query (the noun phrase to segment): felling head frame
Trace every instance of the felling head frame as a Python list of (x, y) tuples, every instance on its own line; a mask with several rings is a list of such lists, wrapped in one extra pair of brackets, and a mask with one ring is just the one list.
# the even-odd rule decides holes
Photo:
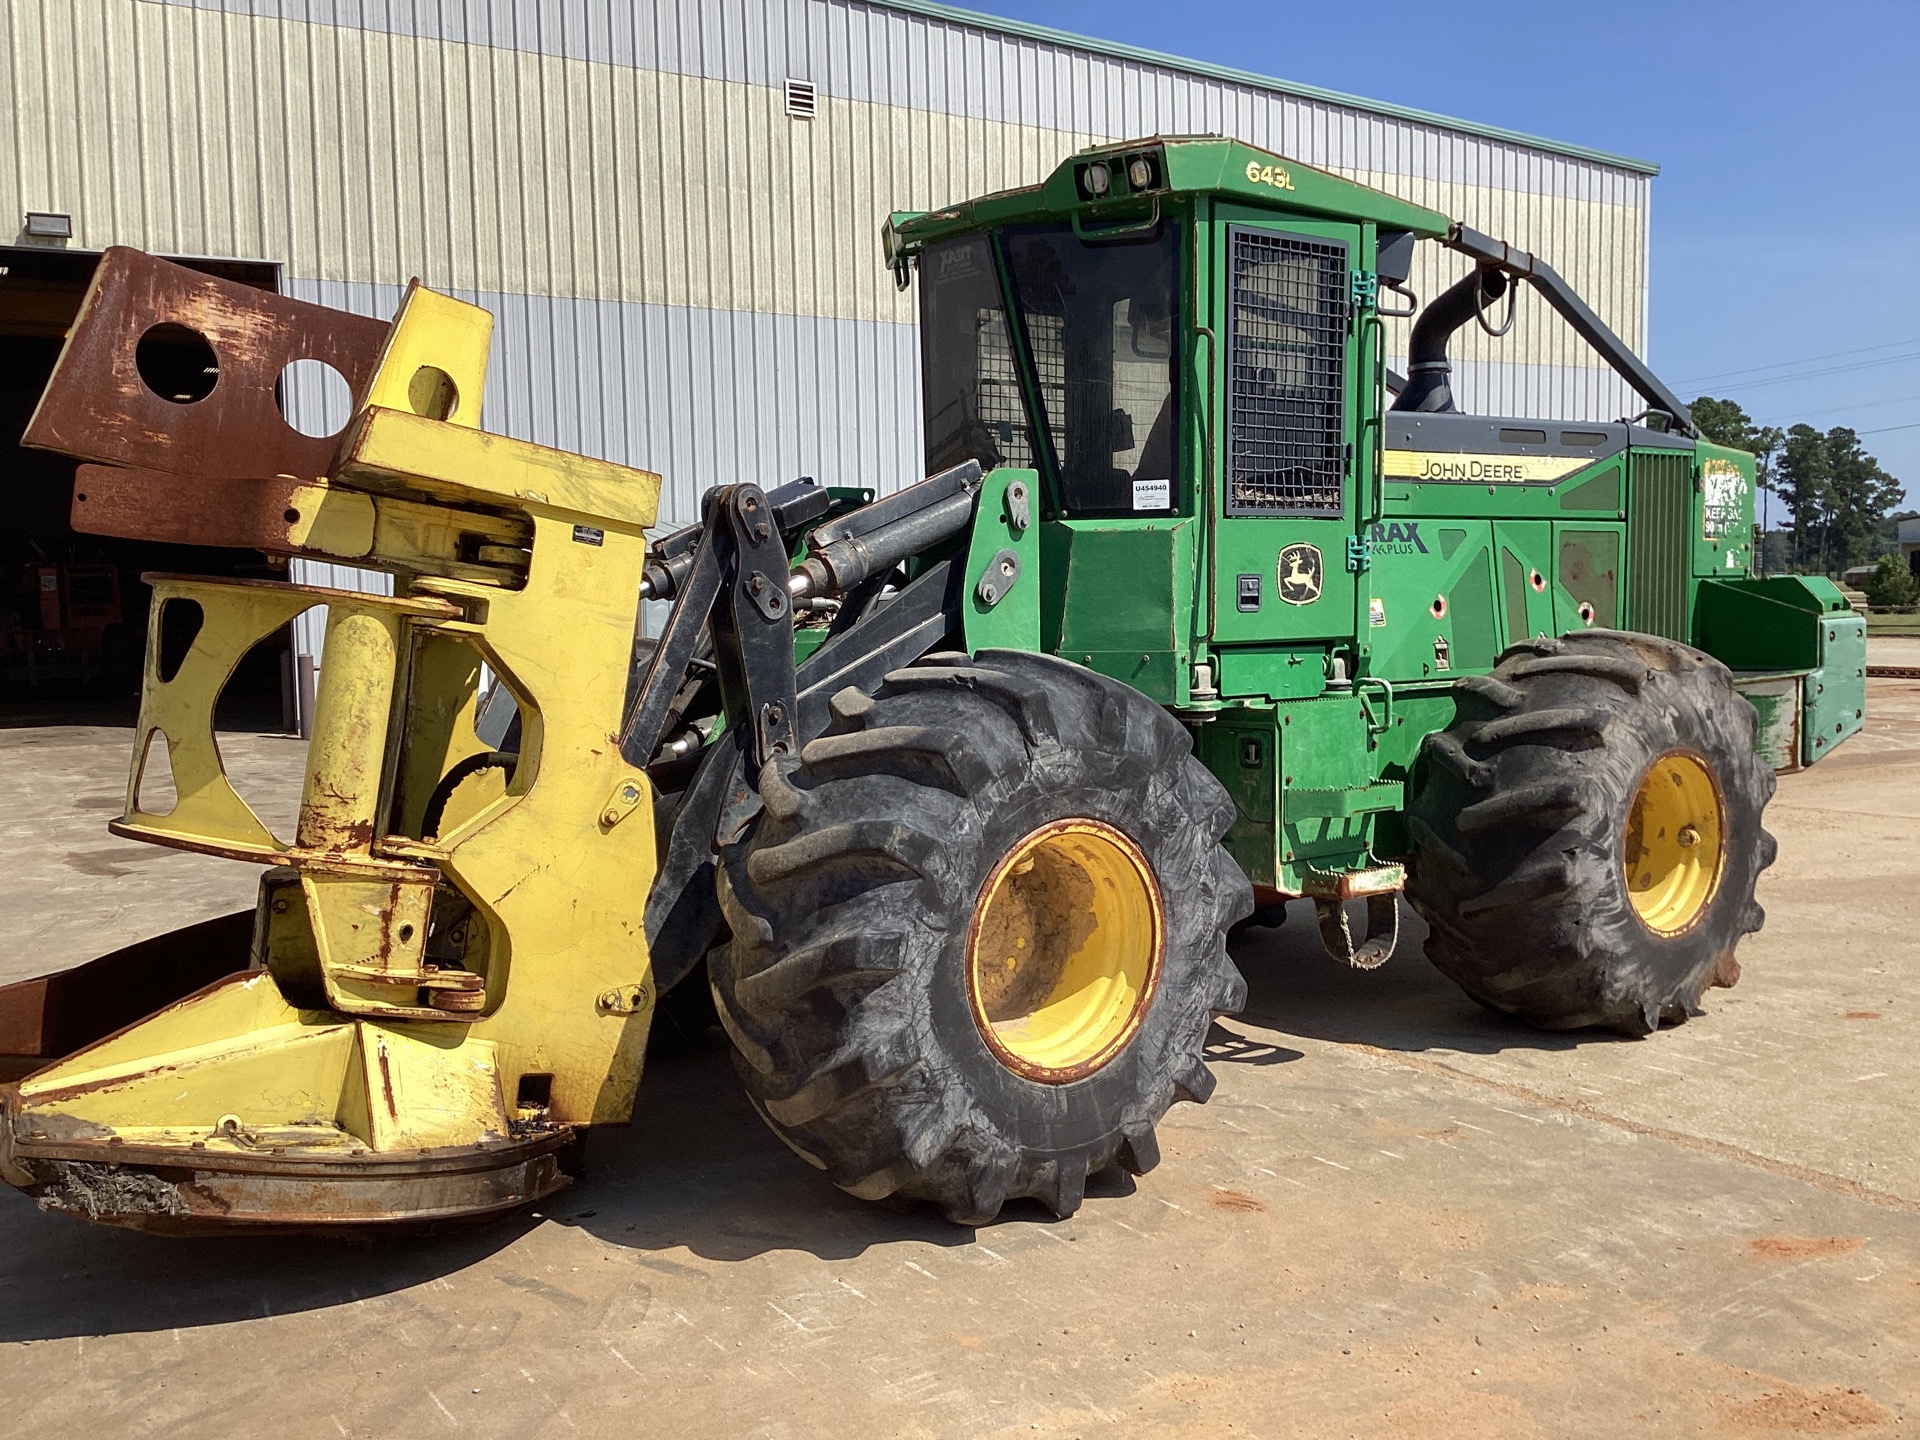
[[(618, 752), (634, 612), (659, 477), (479, 432), (490, 316), (415, 285), (391, 327), (193, 275), (131, 250), (105, 257), (27, 439), (93, 460), (76, 482), (75, 524), (120, 534), (251, 546), (392, 570), (400, 593), (387, 597), (301, 586), (152, 575), (156, 606), (197, 605), (200, 626), (178, 668), (163, 676), (154, 624), (122, 835), (266, 865), (250, 938), (224, 930), (226, 977), (197, 992), (217, 964), (184, 965), (159, 1014), (118, 1034), (0, 1025), (75, 1052), (15, 1056), (13, 1070), (53, 1061), (5, 1092), (0, 1167), (51, 1205), (140, 1226), (420, 1219), (513, 1207), (565, 1183), (555, 1158), (579, 1124), (627, 1118), (655, 992), (626, 914), (654, 871), (648, 777)], [(327, 607), (326, 640), (299, 820), (292, 837), (275, 836), (226, 781), (211, 726), (215, 701), (245, 649), (316, 604)], [(272, 385), (290, 358), (323, 358), (351, 379), (356, 412), (338, 439), (308, 440), (280, 419)], [(140, 389), (137, 346), (160, 323), (195, 332), (216, 356), (212, 390), (188, 405)], [(514, 695), (521, 715), (517, 753), (480, 768), (474, 706), (483, 662)], [(142, 808), (142, 769), (165, 746), (179, 799), (167, 810)]]

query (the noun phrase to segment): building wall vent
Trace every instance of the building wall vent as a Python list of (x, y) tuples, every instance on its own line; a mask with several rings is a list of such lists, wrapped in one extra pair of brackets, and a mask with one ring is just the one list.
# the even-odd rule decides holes
[(816, 86), (813, 82), (790, 78), (785, 81), (785, 108), (787, 115), (794, 118), (810, 120), (815, 117), (817, 106)]

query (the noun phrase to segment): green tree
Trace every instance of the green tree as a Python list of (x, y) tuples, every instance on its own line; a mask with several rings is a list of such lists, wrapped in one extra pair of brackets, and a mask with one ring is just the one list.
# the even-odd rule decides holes
[(1809, 566), (1820, 571), (1826, 571), (1823, 541), (1827, 517), (1832, 507), (1831, 470), (1823, 434), (1803, 423), (1794, 425), (1787, 431), (1779, 463), (1780, 479), (1778, 490), (1792, 514), (1793, 562), (1797, 567)]
[(1863, 586), (1869, 605), (1876, 609), (1920, 605), (1920, 578), (1914, 575), (1899, 554), (1885, 554), (1880, 557), (1874, 573)]
[(1834, 507), (1829, 525), (1835, 570), (1867, 562), (1877, 554), (1887, 518), (1904, 499), (1904, 487), (1865, 450), (1854, 430), (1837, 426), (1826, 433)]
[(1903, 487), (1865, 450), (1853, 429), (1839, 426), (1823, 433), (1803, 423), (1787, 430), (1777, 468), (1777, 489), (1793, 514), (1794, 563), (1830, 574), (1871, 557), (1884, 530), (1886, 519), (1903, 497)]

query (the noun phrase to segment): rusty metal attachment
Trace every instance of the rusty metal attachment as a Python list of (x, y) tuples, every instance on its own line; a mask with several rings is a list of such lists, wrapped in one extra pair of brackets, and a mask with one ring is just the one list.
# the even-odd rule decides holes
[[(634, 911), (655, 873), (653, 828), (618, 821), (652, 809), (649, 781), (618, 749), (633, 620), (659, 477), (479, 431), (491, 316), (413, 285), (392, 327), (217, 281), (121, 248), (104, 257), (26, 440), (88, 460), (75, 481), (74, 523), (98, 532), (348, 559), (395, 575), (393, 596), (269, 582), (158, 575), (134, 755), (117, 835), (264, 866), (255, 912), (200, 925), (0, 993), (0, 1176), (61, 1213), (143, 1229), (419, 1222), (483, 1216), (535, 1201), (567, 1182), (559, 1160), (582, 1128), (629, 1118), (656, 991)], [(325, 645), (297, 826), (276, 835), (228, 783), (212, 728), (219, 694), (249, 648), (314, 607), (325, 606)], [(354, 415), (337, 438), (303, 437), (280, 417), (275, 386), (296, 358), (332, 364), (353, 389)], [(475, 733), (482, 666), (510, 691), (521, 718), (518, 750), (499, 754)], [(141, 353), (156, 337), (177, 348), (198, 342), (211, 358), (156, 389)], [(198, 624), (183, 659), (162, 671), (157, 613), (178, 605)], [(176, 798), (164, 805), (142, 795), (146, 771), (164, 752)]]
[[(1314, 902), (1317, 924), (1326, 950), (1334, 958), (1360, 971), (1376, 969), (1392, 956), (1397, 944), (1398, 920), (1398, 897), (1405, 885), (1405, 868), (1397, 863), (1346, 871), (1306, 870), (1306, 892)], [(1367, 933), (1356, 943), (1345, 909), (1345, 901), (1366, 899)]]
[[(365, 394), (389, 331), (386, 324), (193, 271), (125, 247), (106, 250), (50, 382), (23, 436), (23, 444), (103, 464), (211, 480), (291, 476), (310, 478), (329, 473), (337, 438), (309, 438), (287, 423), (277, 391), (287, 367), (300, 359), (319, 362), (336, 370), (356, 396)], [(201, 383), (186, 392), (162, 393), (147, 377), (155, 352), (168, 347), (204, 358)], [(202, 487), (198, 505), (213, 509), (227, 498), (223, 487)]]

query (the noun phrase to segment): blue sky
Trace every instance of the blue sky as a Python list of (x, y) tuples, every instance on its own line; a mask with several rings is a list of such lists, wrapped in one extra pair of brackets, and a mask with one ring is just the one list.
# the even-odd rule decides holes
[(1653, 183), (1650, 362), (1684, 394), (1730, 395), (1760, 422), (1851, 426), (1920, 504), (1920, 0), (1826, 0), (1797, 4), (1644, 3), (1499, 5), (1472, 3), (1209, 3), (1205, 0), (961, 0), (975, 9), (1648, 159), (1663, 167)]

